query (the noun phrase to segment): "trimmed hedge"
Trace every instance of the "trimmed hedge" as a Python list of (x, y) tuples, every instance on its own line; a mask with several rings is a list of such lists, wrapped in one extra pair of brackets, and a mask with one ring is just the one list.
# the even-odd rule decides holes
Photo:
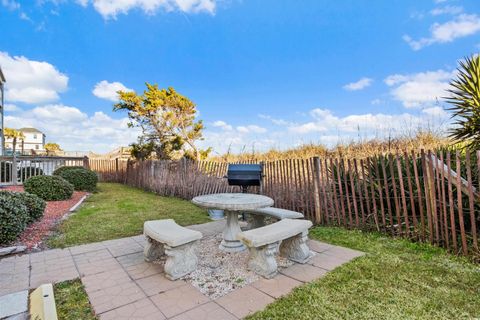
[(27, 208), (28, 214), (28, 219), (27, 223), (31, 223), (36, 221), (43, 217), (46, 205), (45, 201), (36, 195), (25, 192), (11, 192), (12, 196), (18, 198), (24, 203)]
[(34, 194), (47, 201), (52, 201), (65, 200), (71, 198), (74, 190), (74, 186), (60, 176), (48, 176), (44, 175), (42, 176), (38, 176), (32, 177), (28, 179), (24, 182), (24, 189), (26, 192)]
[(84, 167), (82, 166), (63, 166), (61, 167), (60, 167), (55, 170), (54, 169), (53, 175), (62, 175), (60, 174), (66, 171), (80, 169), (84, 169)]
[(7, 244), (15, 240), (18, 236), (26, 227), (29, 219), (27, 206), (25, 204), (19, 197), (13, 196), (8, 192), (0, 192), (0, 244)]
[(43, 170), (41, 168), (32, 166), (27, 166), (29, 167), (23, 167), (18, 170), (18, 175), (21, 179), (21, 181), (24, 181), (29, 178), (35, 176), (44, 174)]
[(66, 170), (62, 171), (59, 175), (60, 176), (69, 182), (73, 185), (75, 190), (87, 191), (91, 192), (95, 190), (98, 180), (96, 173), (90, 170), (83, 168), (74, 169)]

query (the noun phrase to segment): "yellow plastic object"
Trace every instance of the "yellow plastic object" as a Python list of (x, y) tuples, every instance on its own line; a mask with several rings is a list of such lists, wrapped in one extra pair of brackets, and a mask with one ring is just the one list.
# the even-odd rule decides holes
[(55, 302), (52, 284), (43, 284), (32, 292), (30, 295), (30, 319), (35, 320), (58, 320), (57, 315)]

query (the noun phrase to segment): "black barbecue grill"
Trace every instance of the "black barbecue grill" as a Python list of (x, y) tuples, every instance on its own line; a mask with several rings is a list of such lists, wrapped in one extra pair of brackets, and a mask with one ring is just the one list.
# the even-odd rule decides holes
[(249, 186), (261, 186), (263, 174), (263, 166), (260, 164), (228, 164), (227, 177), (229, 185), (234, 185), (242, 187), (242, 192), (246, 193)]

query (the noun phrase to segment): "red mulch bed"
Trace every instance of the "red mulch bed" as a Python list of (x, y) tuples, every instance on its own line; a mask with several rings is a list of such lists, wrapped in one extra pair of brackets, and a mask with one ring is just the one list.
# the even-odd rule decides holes
[[(51, 232), (58, 221), (64, 216), (69, 213), (69, 211), (75, 204), (79, 202), (81, 198), (87, 194), (87, 192), (79, 191), (75, 191), (71, 199), (60, 201), (47, 201), (45, 212), (41, 220), (35, 222), (28, 226), (20, 236), (17, 243), (27, 246), (28, 249), (36, 248), (41, 244), (43, 239)], [(18, 192), (23, 192), (23, 186), (9, 186), (0, 190), (6, 190)]]

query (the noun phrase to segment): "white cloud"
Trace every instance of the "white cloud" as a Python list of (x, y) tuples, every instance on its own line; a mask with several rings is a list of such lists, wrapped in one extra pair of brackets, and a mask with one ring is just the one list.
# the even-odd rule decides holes
[(75, 2), (84, 7), (86, 7), (88, 4), (89, 0), (76, 0)]
[(226, 131), (230, 131), (233, 130), (233, 127), (225, 122), (220, 120), (219, 121), (215, 121), (212, 125), (214, 126), (212, 127), (218, 127)]
[(446, 117), (446, 113), (442, 114), (436, 109), (432, 108), (424, 112), (425, 116), (421, 115), (416, 115), (408, 113), (396, 114), (385, 114), (381, 113), (373, 114), (369, 113), (365, 114), (350, 115), (343, 117), (335, 116), (331, 110), (317, 108), (309, 112), (313, 119), (305, 123), (293, 124), (289, 125), (287, 129), (292, 133), (305, 135), (311, 133), (324, 133), (330, 136), (332, 132), (337, 132), (339, 136), (343, 136), (354, 137), (355, 133), (370, 134), (373, 132), (384, 132), (392, 130), (400, 131), (406, 128), (420, 127), (426, 123), (427, 117), (432, 116), (437, 116)]
[(271, 147), (277, 140), (273, 138), (277, 133), (268, 132), (267, 129), (256, 125), (248, 125), (238, 126), (234, 128), (229, 124), (224, 121), (219, 120), (214, 122), (211, 127), (207, 127), (204, 133), (204, 140), (199, 142), (199, 147), (204, 148), (213, 147), (215, 153), (220, 153), (227, 152), (230, 146), (231, 151), (237, 152), (248, 151), (264, 149)]
[(41, 107), (37, 107), (29, 111), (35, 118), (41, 119), (50, 122), (77, 122), (85, 120), (89, 117), (88, 116), (75, 107), (70, 107), (59, 104), (57, 105), (49, 105)]
[(411, 13), (410, 12), (410, 17), (411, 19), (422, 20), (425, 16), (424, 12), (419, 11), (415, 11)]
[(415, 132), (419, 129), (430, 129), (437, 130), (448, 124), (448, 114), (439, 107), (429, 107), (420, 111), (408, 112), (397, 114), (376, 113), (354, 114), (343, 116), (336, 115), (331, 109), (316, 108), (311, 110), (306, 114), (306, 120), (296, 122), (273, 118), (268, 115), (258, 115), (264, 119), (270, 120), (273, 125), (260, 135), (254, 133), (245, 126), (237, 127), (237, 130), (228, 131), (207, 129), (204, 134), (205, 140), (200, 143), (203, 148), (212, 146), (215, 153), (222, 154), (230, 148), (232, 152), (237, 153), (268, 150), (272, 148), (283, 149), (308, 143), (322, 143), (328, 146), (333, 146), (339, 143), (346, 143), (366, 139), (383, 138), (407, 134)]
[(297, 125), (293, 125), (288, 128), (289, 131), (295, 133), (304, 134), (312, 132), (323, 132), (328, 130), (328, 129), (323, 122), (307, 122), (309, 123), (305, 123)]
[(455, 72), (449, 72), (442, 70), (438, 70), (436, 71), (432, 71), (407, 75), (402, 75), (398, 74), (389, 76), (384, 80), (386, 84), (392, 88), (390, 93), (396, 100), (401, 101), (404, 106), (408, 108), (419, 107), (424, 107), (428, 106), (447, 95), (446, 89), (449, 89), (449, 81), (455, 76)]
[(104, 153), (120, 146), (125, 146), (135, 141), (139, 133), (137, 128), (127, 128), (128, 118), (115, 119), (102, 112), (96, 112), (92, 115), (88, 115), (77, 108), (58, 104), (41, 106), (12, 115), (5, 116), (5, 126), (16, 128), (23, 127), (33, 127), (37, 128), (46, 134), (46, 139), (60, 144), (63, 149), (70, 151), (93, 151), (99, 153)]
[(445, 109), (439, 106), (435, 106), (433, 107), (425, 108), (421, 111), (424, 113), (431, 116), (435, 117), (439, 117), (444, 118), (448, 117), (448, 113), (445, 110)]
[(16, 10), (20, 8), (20, 4), (16, 1), (12, 0), (2, 0), (1, 2), (2, 6), (3, 6), (9, 10)]
[(270, 116), (269, 115), (259, 114), (258, 116), (263, 119), (268, 120), (275, 124), (276, 125), (287, 125), (288, 123), (288, 122), (282, 119), (277, 119)]
[(230, 147), (230, 151), (237, 153), (238, 152), (248, 152), (264, 150), (280, 145), (285, 146), (289, 143), (293, 143), (293, 141), (287, 141), (284, 139), (279, 139), (276, 133), (267, 136), (268, 133), (258, 136), (251, 134), (240, 134), (236, 131), (212, 131), (207, 129), (204, 134), (205, 140), (199, 141), (199, 147), (204, 148), (213, 147), (213, 154), (221, 154), (226, 153)]
[(214, 14), (216, 7), (216, 0), (121, 0), (117, 1), (109, 0), (77, 0), (76, 2), (85, 7), (90, 3), (93, 3), (93, 7), (106, 19), (112, 18), (115, 19), (118, 14), (127, 14), (130, 10), (139, 9), (150, 15), (155, 14), (160, 8), (168, 12), (173, 11), (179, 11), (187, 13), (195, 13), (204, 12)]
[(480, 32), (480, 17), (474, 14), (460, 14), (455, 19), (442, 23), (434, 23), (430, 28), (430, 37), (422, 38), (418, 40), (415, 40), (411, 37), (407, 35), (403, 35), (403, 39), (410, 45), (413, 50), (419, 50), (427, 46), (437, 43), (448, 43), (453, 41), (458, 38), (469, 36)]
[(103, 99), (109, 100), (115, 102), (119, 101), (118, 100), (118, 91), (133, 91), (133, 90), (126, 87), (123, 84), (119, 82), (109, 82), (105, 80), (104, 80), (97, 83), (92, 91), (93, 94), (97, 97)]
[(6, 87), (6, 100), (10, 102), (21, 102), (33, 104), (55, 101), (59, 99), (59, 93), (63, 92), (67, 89), (69, 78), (64, 74), (58, 71), (52, 64), (45, 62), (30, 60), (22, 56), (11, 56), (5, 52), (0, 52), (0, 65), (7, 80)]
[(370, 103), (373, 105), (380, 105), (384, 103), (384, 101), (380, 99), (376, 98), (377, 99), (373, 99)]
[(237, 126), (236, 128), (238, 132), (243, 133), (265, 133), (267, 130), (265, 128), (255, 125), (248, 125), (246, 126)]
[(208, 129), (204, 133), (204, 140), (199, 142), (199, 147), (204, 148), (213, 147), (213, 152), (219, 154), (223, 153), (227, 151), (229, 147), (233, 148), (232, 150), (238, 151), (238, 149), (243, 147), (250, 143), (256, 141), (246, 136), (240, 135), (235, 131), (213, 131)]
[(33, 22), (31, 18), (24, 12), (21, 12), (20, 15), (20, 19), (27, 21)]
[(21, 110), (17, 105), (11, 104), (5, 104), (4, 106), (4, 110), (8, 112), (14, 112), (21, 111)]
[(347, 84), (343, 87), (346, 90), (350, 91), (354, 91), (361, 90), (371, 85), (373, 81), (372, 79), (365, 77), (358, 80), (358, 81)]
[(450, 6), (448, 5), (444, 7), (435, 8), (430, 11), (430, 14), (434, 16), (440, 15), (447, 14), (455, 15), (460, 13), (463, 12), (463, 7), (459, 6)]

